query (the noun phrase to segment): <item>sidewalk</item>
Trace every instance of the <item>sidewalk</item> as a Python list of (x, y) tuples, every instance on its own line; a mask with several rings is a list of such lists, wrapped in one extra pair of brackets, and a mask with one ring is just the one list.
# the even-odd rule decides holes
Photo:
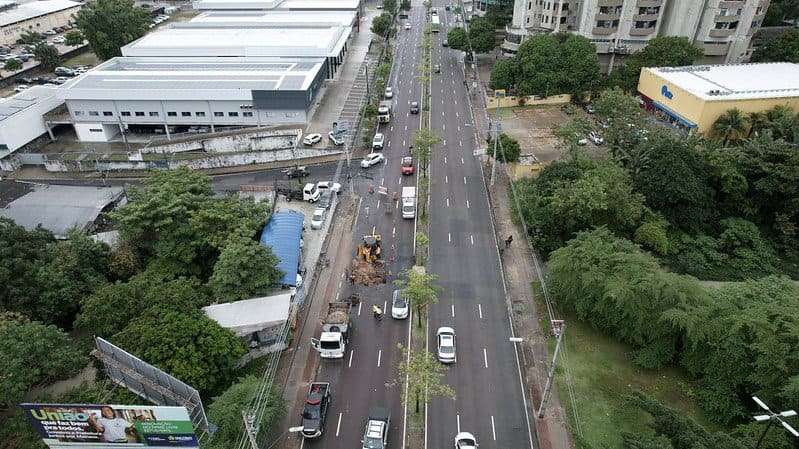
[[(489, 188), (489, 193), (498, 241), (503, 241), (510, 235), (514, 236), (514, 242), (502, 254), (508, 291), (512, 299), (513, 321), (516, 335), (524, 339), (521, 353), (522, 361), (525, 366), (526, 383), (535, 409), (539, 406), (547, 376), (547, 371), (551, 358), (548, 352), (547, 343), (549, 337), (541, 327), (539, 321), (546, 311), (538, 309), (530, 286), (538, 280), (530, 246), (525, 242), (523, 229), (512, 222), (512, 199), (509, 195), (509, 179), (505, 170), (500, 166), (495, 185)], [(557, 389), (553, 388), (544, 419), (535, 419), (536, 430), (541, 449), (571, 449), (573, 444)], [(486, 172), (490, 172), (490, 164)]]

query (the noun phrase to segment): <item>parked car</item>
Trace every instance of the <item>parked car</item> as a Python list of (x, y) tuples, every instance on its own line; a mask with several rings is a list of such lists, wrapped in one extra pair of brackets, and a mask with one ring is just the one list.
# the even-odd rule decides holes
[(32, 57), (25, 53), (21, 53), (16, 55), (13, 57), (21, 62), (26, 62)]
[(397, 319), (404, 319), (408, 318), (409, 314), (409, 305), (407, 300), (402, 294), (402, 290), (396, 289), (398, 290), (394, 290), (392, 297), (392, 303), (391, 314), (392, 318)]
[(328, 209), (331, 207), (333, 200), (333, 192), (328, 190), (326, 191), (320, 191), (320, 195), (317, 205), (321, 208)]
[(320, 191), (324, 192), (326, 191), (330, 191), (334, 193), (339, 193), (341, 188), (341, 184), (331, 181), (322, 181), (317, 183), (317, 187)]
[(381, 133), (376, 133), (373, 139), (372, 146), (373, 151), (376, 150), (383, 150), (384, 146), (385, 136)]
[(60, 76), (56, 78), (50, 81), (58, 85), (63, 84), (70, 80), (69, 79), (68, 77)]
[(58, 44), (64, 44), (65, 42), (65, 38), (62, 36), (55, 36), (57, 37), (53, 38), (52, 42)]
[(440, 327), (437, 331), (437, 356), (439, 361), (443, 363), (456, 363), (455, 333), (453, 328), (449, 327)]
[(393, 98), (393, 90), (391, 86), (389, 86), (385, 88), (385, 90), (384, 95), (386, 99), (389, 99)]
[(368, 153), (361, 162), (361, 168), (368, 168), (373, 166), (386, 160), (382, 153)]
[(410, 103), (410, 113), (413, 114), (417, 114), (420, 112), (419, 103), (415, 101), (414, 101)]
[(26, 85), (22, 84), (24, 85), (19, 85), (13, 90), (17, 93), (19, 93), (24, 91), (28, 89), (29, 87), (30, 86)]
[(310, 146), (320, 142), (322, 138), (321, 134), (315, 133), (311, 134), (309, 134), (305, 136), (303, 140), (303, 144), (306, 145)]
[(297, 167), (293, 167), (283, 170), (283, 171), (289, 179), (306, 177), (310, 174), (306, 166), (299, 166)]
[(318, 230), (316, 229), (321, 229), (324, 223), (326, 217), (327, 209), (325, 208), (319, 207), (314, 210), (311, 221), (311, 229)]
[(410, 22), (406, 22), (404, 27), (406, 31), (407, 30), (411, 30), (411, 24)]
[(54, 73), (58, 76), (63, 77), (74, 76), (75, 74), (74, 70), (70, 68), (66, 67), (57, 67), (54, 71)]
[(458, 432), (455, 438), (455, 449), (477, 449), (478, 445), (477, 441), (473, 434), (466, 432)]
[(49, 30), (47, 30), (43, 32), (41, 33), (48, 36), (54, 36), (58, 34), (55, 30), (51, 29)]
[(444, 47), (448, 47), (448, 39), (447, 41), (446, 39), (442, 41), (442, 46)]
[(402, 175), (411, 175), (415, 172), (415, 168), (413, 158), (408, 156), (402, 158), (401, 169)]

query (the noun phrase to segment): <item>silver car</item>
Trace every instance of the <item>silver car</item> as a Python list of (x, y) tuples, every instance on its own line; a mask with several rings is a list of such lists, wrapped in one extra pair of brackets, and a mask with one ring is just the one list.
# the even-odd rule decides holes
[(404, 319), (408, 318), (409, 314), (409, 305), (407, 299), (402, 294), (402, 290), (397, 289), (393, 291), (391, 314), (392, 318), (397, 319)]
[(437, 356), (439, 361), (447, 364), (456, 362), (456, 356), (455, 333), (453, 328), (449, 327), (440, 327), (437, 332)]
[(324, 223), (326, 215), (326, 208), (315, 208), (311, 221), (311, 228), (316, 230), (321, 229)]

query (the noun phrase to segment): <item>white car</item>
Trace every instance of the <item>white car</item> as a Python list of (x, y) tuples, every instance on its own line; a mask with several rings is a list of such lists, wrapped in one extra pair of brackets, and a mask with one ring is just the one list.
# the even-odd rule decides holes
[(381, 133), (376, 133), (373, 138), (372, 147), (373, 151), (376, 150), (383, 150), (384, 148), (384, 144), (385, 138), (383, 134)]
[(407, 30), (411, 30), (411, 24), (410, 22), (406, 22), (404, 27), (406, 31)]
[(311, 134), (309, 134), (305, 136), (303, 140), (303, 144), (306, 145), (310, 146), (315, 144), (321, 141), (322, 137), (321, 134), (315, 133)]
[(386, 99), (390, 99), (393, 98), (393, 90), (391, 86), (387, 87), (385, 89), (384, 95)]
[(324, 223), (326, 215), (326, 208), (316, 208), (312, 216), (311, 223), (311, 229), (321, 229)]
[(467, 432), (459, 432), (455, 438), (455, 449), (476, 449), (478, 446), (476, 439), (471, 433)]
[(341, 188), (341, 184), (331, 181), (321, 181), (323, 182), (318, 182), (316, 186), (318, 190), (319, 190), (323, 193), (328, 190), (336, 194), (340, 192)]
[(449, 327), (440, 327), (437, 331), (437, 356), (439, 361), (443, 363), (456, 363), (456, 358), (455, 333), (453, 328)]
[(19, 93), (24, 91), (28, 89), (30, 87), (27, 85), (19, 85), (14, 89), (16, 93)]
[(382, 153), (371, 153), (367, 154), (361, 162), (361, 168), (368, 168), (373, 166), (386, 160)]
[(408, 318), (409, 314), (409, 305), (407, 300), (402, 294), (402, 290), (397, 289), (393, 291), (391, 314), (392, 318), (397, 319), (404, 319)]
[(65, 38), (62, 36), (58, 36), (54, 38), (53, 38), (52, 42), (54, 43), (61, 44), (65, 43)]

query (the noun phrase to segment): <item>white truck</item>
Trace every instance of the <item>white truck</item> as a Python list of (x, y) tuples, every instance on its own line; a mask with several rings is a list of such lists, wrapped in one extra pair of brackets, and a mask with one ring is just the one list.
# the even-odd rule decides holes
[(351, 322), (349, 314), (350, 304), (346, 302), (331, 302), (328, 307), (328, 313), (322, 323), (322, 331), (319, 339), (311, 339), (311, 346), (320, 353), (320, 357), (328, 359), (339, 359), (343, 358), (346, 351), (346, 346), (353, 329), (353, 322)]
[(381, 123), (389, 123), (391, 116), (392, 104), (392, 100), (384, 100), (379, 103), (378, 110), (378, 121)]
[(403, 187), (402, 190), (401, 202), (402, 210), (402, 218), (407, 219), (411, 219), (415, 218), (416, 210), (416, 187)]

